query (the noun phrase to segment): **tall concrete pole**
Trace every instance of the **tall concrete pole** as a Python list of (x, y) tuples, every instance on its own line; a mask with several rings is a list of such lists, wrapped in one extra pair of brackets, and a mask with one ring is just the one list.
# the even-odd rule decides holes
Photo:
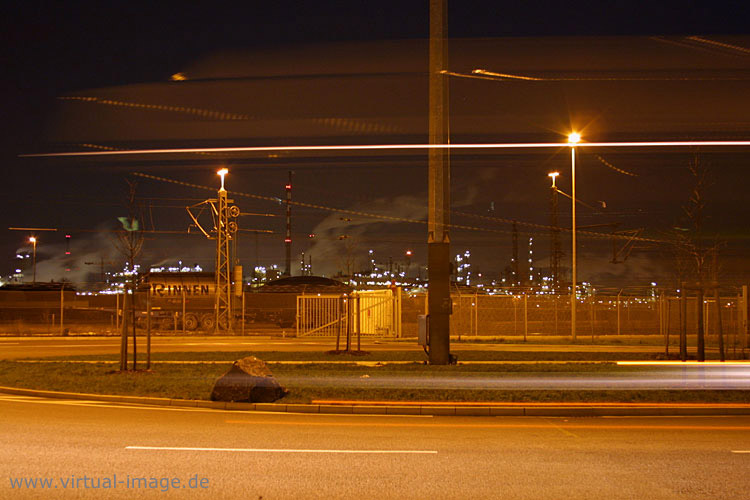
[(513, 222), (512, 229), (512, 270), (514, 279), (513, 286), (519, 289), (523, 283), (520, 271), (519, 259), (518, 250), (518, 231), (516, 222)]
[[(452, 307), (450, 293), (450, 237), (449, 233), (450, 215), (450, 152), (446, 149), (430, 148), (429, 153), (428, 198), (428, 264), (429, 358), (430, 364), (443, 365), (450, 363), (450, 316)], [(429, 144), (449, 144), (449, 105), (448, 76), (442, 72), (448, 69), (447, 41), (445, 39), (447, 23), (447, 0), (430, 0), (429, 84)]]

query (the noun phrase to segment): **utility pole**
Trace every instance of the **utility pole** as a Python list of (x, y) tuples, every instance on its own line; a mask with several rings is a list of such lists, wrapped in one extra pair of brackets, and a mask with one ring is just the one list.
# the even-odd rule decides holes
[(512, 270), (514, 279), (513, 286), (517, 287), (521, 287), (522, 281), (520, 271), (519, 259), (518, 250), (518, 231), (516, 222), (513, 222), (512, 229)]
[(285, 276), (291, 276), (291, 221), (292, 179), (292, 171), (288, 171), (289, 178), (285, 187), (286, 191), (286, 229), (285, 248), (286, 252), (285, 271)]
[(231, 272), (230, 267), (230, 251), (229, 242), (231, 238), (229, 228), (229, 212), (227, 192), (224, 186), (224, 177), (228, 173), (227, 169), (221, 169), (218, 173), (221, 178), (221, 186), (218, 192), (216, 207), (216, 238), (217, 244), (215, 272), (216, 284), (215, 325), (216, 330), (222, 329), (231, 330), (232, 316)]
[[(216, 239), (215, 283), (216, 289), (214, 330), (232, 330), (233, 318), (232, 278), (230, 254), (230, 241), (237, 236), (238, 224), (236, 220), (240, 215), (240, 210), (238, 206), (230, 205), (234, 200), (228, 198), (228, 194), (224, 186), (224, 178), (228, 171), (225, 167), (216, 172), (221, 178), (221, 185), (216, 199), (209, 199), (192, 206), (186, 207), (187, 212), (195, 227), (208, 239)], [(213, 219), (213, 229), (206, 229), (199, 220), (200, 213), (208, 207)], [(238, 283), (242, 282), (241, 266), (237, 265), (239, 276)], [(192, 210), (201, 208), (201, 212), (194, 214)]]
[[(450, 317), (452, 306), (450, 294), (450, 236), (449, 232), (450, 216), (450, 150), (442, 148), (430, 148), (428, 159), (428, 274), (429, 363), (437, 365), (445, 365), (451, 363), (450, 346)], [(429, 145), (447, 144), (450, 140), (449, 127), (449, 107), (448, 76), (444, 73), (448, 68), (448, 52), (445, 37), (447, 25), (447, 0), (430, 0), (429, 83)]]
[(572, 186), (571, 190), (572, 210), (572, 258), (571, 273), (572, 277), (571, 296), (570, 302), (571, 306), (571, 336), (573, 341), (577, 339), (576, 322), (577, 290), (577, 253), (576, 230), (576, 160), (576, 150), (575, 145), (580, 139), (580, 135), (576, 133), (572, 133), (569, 137), (569, 142), (573, 145), (571, 148), (571, 176)]

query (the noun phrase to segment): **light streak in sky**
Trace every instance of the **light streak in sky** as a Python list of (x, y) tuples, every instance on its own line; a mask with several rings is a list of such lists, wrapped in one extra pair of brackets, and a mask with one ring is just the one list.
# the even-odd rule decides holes
[[(315, 152), (336, 151), (371, 151), (394, 150), (418, 150), (441, 149), (461, 150), (466, 149), (541, 149), (570, 147), (568, 143), (551, 142), (553, 143), (470, 143), (448, 144), (385, 144), (363, 145), (309, 145), (287, 146), (247, 146), (203, 148), (176, 148), (72, 152), (25, 154), (20, 157), (71, 157), (94, 156), (136, 155), (161, 154), (211, 153), (243, 153), (297, 151)], [(634, 142), (579, 142), (574, 145), (580, 148), (595, 148), (599, 147), (622, 148), (687, 147), (750, 147), (750, 141), (638, 141)]]

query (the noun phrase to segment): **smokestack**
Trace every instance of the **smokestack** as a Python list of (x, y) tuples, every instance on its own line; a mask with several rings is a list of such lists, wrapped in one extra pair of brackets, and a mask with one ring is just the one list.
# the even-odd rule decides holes
[(288, 181), (285, 187), (286, 189), (286, 229), (285, 248), (286, 252), (285, 269), (285, 276), (291, 276), (291, 202), (292, 196), (291, 192), (292, 186), (292, 171), (288, 171)]

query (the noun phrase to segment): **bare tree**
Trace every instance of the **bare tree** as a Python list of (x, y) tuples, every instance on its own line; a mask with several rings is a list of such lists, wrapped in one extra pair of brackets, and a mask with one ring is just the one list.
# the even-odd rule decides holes
[(142, 207), (138, 204), (136, 196), (137, 181), (126, 178), (127, 186), (125, 205), (128, 211), (127, 217), (119, 217), (115, 231), (114, 245), (127, 261), (125, 267), (130, 273), (126, 282), (122, 311), (123, 317), (121, 335), (120, 371), (127, 371), (127, 343), (128, 327), (132, 328), (133, 344), (133, 371), (137, 368), (135, 305), (135, 296), (138, 281), (136, 261), (142, 250), (144, 239), (142, 220)]
[(355, 239), (347, 235), (343, 235), (338, 238), (342, 241), (343, 255), (340, 255), (339, 260), (339, 264), (343, 270), (339, 272), (350, 280), (358, 265), (360, 259), (356, 256), (359, 249), (359, 246), (355, 240)]
[(694, 288), (697, 294), (698, 361), (705, 360), (705, 341), (703, 323), (703, 300), (707, 285), (718, 286), (717, 282), (711, 283), (711, 278), (718, 282), (718, 262), (717, 258), (719, 243), (716, 237), (708, 237), (705, 231), (707, 198), (706, 192), (711, 183), (711, 169), (696, 155), (688, 167), (692, 183), (690, 195), (686, 203), (682, 206), (683, 216), (680, 226), (675, 228), (673, 235), (676, 268), (680, 289)]

